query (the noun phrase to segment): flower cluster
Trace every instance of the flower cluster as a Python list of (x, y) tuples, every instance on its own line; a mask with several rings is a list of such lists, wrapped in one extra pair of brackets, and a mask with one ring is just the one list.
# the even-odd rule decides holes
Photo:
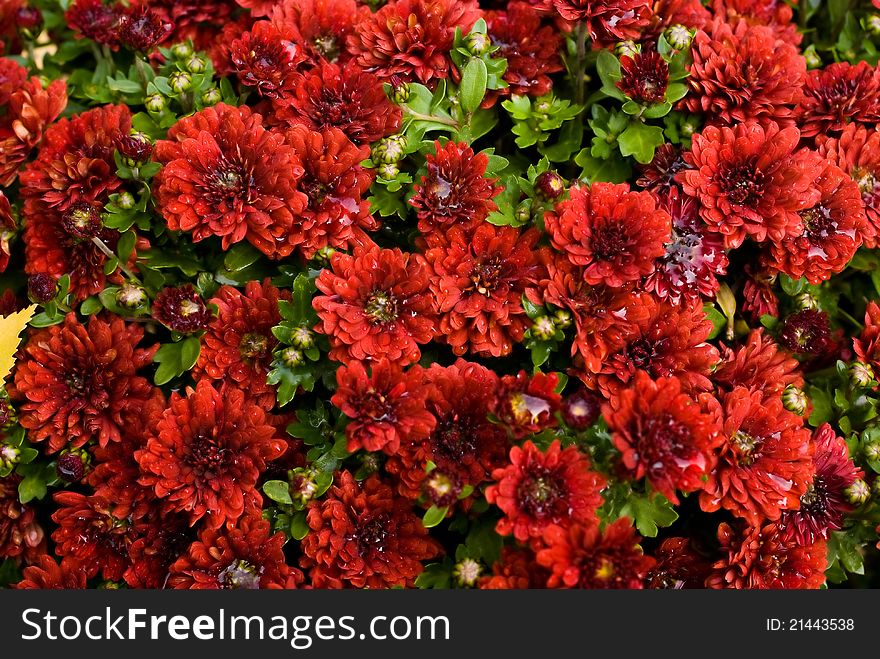
[(880, 9), (854, 2), (844, 18), (837, 4), (772, 0), (279, 0), (70, 0), (16, 0), (0, 17), (0, 324), (14, 367), (0, 382), (0, 587), (35, 588), (819, 588), (829, 584), (876, 587), (880, 486), (880, 81)]

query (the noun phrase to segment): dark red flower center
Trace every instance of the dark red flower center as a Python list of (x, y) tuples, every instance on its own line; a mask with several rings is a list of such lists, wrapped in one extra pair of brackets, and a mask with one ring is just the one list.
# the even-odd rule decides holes
[(357, 406), (361, 414), (376, 422), (388, 422), (393, 423), (396, 419), (394, 413), (394, 406), (385, 395), (372, 389), (358, 400)]
[(385, 324), (395, 321), (398, 317), (398, 304), (394, 295), (389, 292), (379, 290), (373, 292), (368, 298), (364, 308), (364, 312), (367, 317), (374, 325)]
[(743, 163), (728, 168), (719, 175), (721, 186), (730, 202), (737, 205), (753, 207), (757, 205), (762, 197), (765, 178), (761, 172), (756, 170), (752, 163)]
[(239, 347), (240, 353), (243, 358), (251, 360), (256, 360), (262, 358), (268, 353), (269, 345), (269, 340), (265, 335), (258, 333), (247, 333), (242, 338)]
[(225, 202), (230, 202), (236, 205), (251, 203), (253, 177), (247, 170), (243, 163), (230, 161), (226, 156), (221, 156), (214, 169), (207, 178), (208, 196), (214, 204)]
[(647, 339), (640, 339), (630, 344), (627, 350), (627, 355), (631, 363), (635, 368), (645, 370), (650, 370), (650, 368), (658, 356), (658, 344)]
[(626, 251), (626, 249), (630, 243), (630, 238), (629, 233), (624, 225), (618, 222), (612, 222), (597, 230), (592, 236), (591, 245), (592, 251), (599, 260), (609, 260), (619, 256)]
[(756, 437), (742, 430), (738, 430), (732, 436), (730, 441), (736, 455), (738, 464), (744, 466), (749, 466), (761, 456), (760, 452), (763, 441), (761, 437)]
[(474, 424), (463, 418), (443, 420), (437, 430), (433, 433), (435, 460), (447, 460), (458, 464), (464, 457), (473, 455), (476, 450), (476, 429)]
[(189, 451), (185, 459), (186, 464), (206, 472), (215, 472), (226, 466), (233, 458), (230, 451), (220, 443), (215, 430), (208, 433), (199, 433), (190, 441)]
[(690, 428), (685, 424), (668, 413), (646, 419), (643, 430), (638, 442), (639, 460), (646, 465), (650, 474), (662, 477), (668, 469), (684, 470), (691, 466), (705, 467), (705, 460), (700, 453), (695, 450), (692, 445), (694, 439)]
[(815, 518), (821, 518), (827, 514), (829, 507), (828, 489), (823, 479), (817, 476), (800, 499), (800, 510), (802, 514)]
[(102, 230), (102, 222), (97, 209), (90, 204), (85, 202), (77, 202), (65, 213), (62, 219), (62, 225), (65, 231), (72, 237), (79, 240), (87, 240), (97, 235)]
[(801, 211), (799, 214), (804, 224), (806, 234), (811, 238), (816, 239), (824, 239), (833, 234), (837, 224), (833, 220), (830, 210), (821, 204), (805, 211)]
[(366, 556), (373, 552), (385, 552), (387, 538), (390, 534), (390, 525), (391, 517), (386, 513), (379, 513), (377, 514), (369, 515), (359, 521), (353, 536), (357, 544), (359, 552), (361, 556)]
[(558, 474), (542, 466), (532, 465), (524, 475), (517, 488), (516, 497), (520, 510), (534, 518), (558, 517), (567, 513), (570, 507), (566, 499), (566, 489), (565, 484)]
[(471, 274), (471, 279), (475, 291), (482, 295), (488, 295), (492, 293), (499, 284), (502, 277), (503, 265), (499, 257), (494, 257), (488, 260), (480, 262), (474, 269)]

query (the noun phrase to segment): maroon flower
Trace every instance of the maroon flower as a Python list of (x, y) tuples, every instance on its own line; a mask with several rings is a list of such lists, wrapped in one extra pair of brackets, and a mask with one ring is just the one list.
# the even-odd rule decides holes
[(783, 323), (778, 336), (780, 343), (793, 352), (806, 355), (818, 356), (824, 354), (831, 344), (831, 332), (827, 313), (816, 310), (807, 309), (788, 316)]
[(640, 51), (632, 56), (623, 55), (620, 60), (621, 70), (621, 78), (615, 85), (628, 97), (637, 103), (650, 104), (664, 103), (669, 79), (669, 68), (667, 62), (661, 57), (657, 51), (652, 49)]
[(823, 69), (817, 69), (809, 72), (803, 92), (803, 99), (798, 109), (797, 117), (804, 137), (810, 137), (839, 132), (845, 129), (848, 124), (857, 123), (871, 129), (880, 119), (880, 71), (862, 60), (856, 64), (838, 62), (830, 64)]
[(555, 390), (559, 379), (555, 373), (546, 374), (537, 372), (530, 376), (523, 370), (516, 375), (505, 375), (496, 393), (496, 402), (493, 411), (500, 421), (518, 438), (553, 427), (557, 424), (556, 415), (561, 403), (561, 397)]
[(582, 22), (585, 26), (589, 37), (600, 44), (605, 45), (628, 39), (634, 39), (648, 23), (652, 13), (650, 0), (552, 0), (552, 4), (563, 19), (572, 22)]
[(181, 334), (189, 334), (206, 329), (214, 316), (208, 309), (204, 301), (191, 284), (185, 284), (177, 288), (166, 287), (157, 294), (152, 306), (152, 316), (157, 320), (170, 329)]

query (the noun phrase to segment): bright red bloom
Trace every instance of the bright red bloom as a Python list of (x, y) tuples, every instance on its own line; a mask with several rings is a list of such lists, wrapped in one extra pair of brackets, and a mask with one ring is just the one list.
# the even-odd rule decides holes
[(653, 488), (661, 493), (675, 505), (679, 503), (676, 491), (691, 492), (701, 489), (706, 474), (712, 470), (715, 460), (714, 451), (722, 440), (719, 433), (718, 421), (697, 400), (682, 392), (680, 382), (675, 376), (653, 380), (645, 372), (637, 371), (631, 386), (617, 393), (603, 407), (603, 415), (611, 431), (614, 444), (621, 453), (624, 466), (632, 472), (635, 479), (647, 478)]
[(423, 568), (422, 561), (435, 557), (442, 552), (440, 545), (429, 536), (420, 519), (412, 511), (410, 501), (395, 496), (391, 488), (374, 475), (359, 484), (347, 470), (338, 474), (336, 481), (323, 500), (313, 502), (308, 509), (309, 533), (302, 542), (301, 566), (309, 570), (312, 585), (317, 588), (389, 588), (397, 586), (411, 587)]
[(738, 247), (748, 236), (759, 242), (769, 241), (777, 242), (803, 232), (803, 221), (798, 213), (815, 206), (820, 194), (813, 184), (821, 173), (822, 160), (816, 153), (806, 150), (795, 151), (801, 134), (796, 127), (781, 129), (774, 123), (763, 126), (755, 122), (747, 122), (731, 128), (709, 126), (693, 138), (692, 150), (685, 154), (685, 159), (693, 168), (681, 172), (678, 177), (685, 193), (700, 200), (702, 218), (712, 227), (724, 234), (727, 247)]
[(777, 275), (762, 268), (754, 268), (748, 263), (744, 268), (745, 279), (743, 283), (742, 292), (743, 302), (741, 308), (743, 313), (747, 315), (754, 323), (760, 322), (760, 318), (765, 315), (779, 317), (779, 300), (773, 288)]
[(810, 71), (805, 82), (802, 101), (798, 109), (797, 118), (804, 138), (842, 131), (850, 123), (861, 124), (870, 129), (880, 120), (880, 71), (863, 60), (855, 64), (844, 62), (831, 63), (824, 68)]
[(547, 25), (542, 25), (542, 16), (531, 4), (514, 0), (509, 3), (505, 11), (489, 11), (485, 13), (489, 36), (493, 46), (499, 47), (498, 56), (507, 59), (507, 68), (502, 78), (509, 86), (498, 93), (535, 96), (541, 96), (549, 93), (553, 85), (549, 75), (561, 71), (563, 67), (559, 54), (563, 37), (557, 29)]
[(165, 21), (161, 15), (153, 10), (146, 4), (133, 4), (124, 10), (119, 17), (116, 34), (121, 44), (133, 50), (144, 52), (151, 50), (167, 39), (174, 27), (171, 23)]
[(802, 387), (804, 382), (799, 363), (789, 352), (780, 346), (760, 328), (751, 332), (746, 341), (734, 350), (722, 345), (722, 360), (712, 377), (719, 390), (729, 392), (738, 387), (743, 387), (752, 392), (759, 392), (767, 399), (779, 396), (788, 385)]
[(582, 22), (586, 27), (588, 36), (600, 45), (607, 45), (623, 40), (636, 38), (644, 27), (648, 25), (652, 13), (650, 0), (552, 0), (552, 4), (563, 19), (570, 22)]
[(443, 146), (435, 142), (435, 153), (426, 155), (426, 173), (415, 187), (415, 195), (408, 201), (417, 211), (419, 230), (425, 234), (458, 225), (470, 231), (481, 223), (498, 206), (491, 200), (501, 192), (496, 179), (484, 178), (489, 158), (483, 153), (476, 154), (467, 144), (450, 141)]
[(485, 223), (477, 227), (472, 236), (454, 225), (442, 239), (428, 240), (431, 247), (424, 253), (434, 272), (430, 286), (440, 314), (439, 333), (457, 356), (469, 352), (497, 357), (509, 354), (514, 344), (522, 341), (524, 333), (531, 323), (522, 306), (522, 296), (526, 288), (536, 283), (539, 273), (535, 250), (539, 235), (534, 229), (521, 233), (512, 227), (498, 227)]
[(101, 0), (76, 0), (69, 8), (65, 15), (68, 25), (76, 32), (78, 37), (91, 39), (101, 44), (118, 45), (118, 27), (123, 14), (123, 8), (121, 4), (106, 4)]
[(155, 147), (155, 158), (165, 164), (155, 189), (157, 203), (170, 229), (191, 232), (196, 242), (212, 236), (221, 237), (223, 250), (245, 239), (269, 257), (279, 258), (290, 255), (302, 236), (295, 231), (297, 217), (305, 207), (308, 198), (296, 187), (303, 170), (294, 149), (285, 142), (282, 135), (268, 131), (261, 126), (262, 118), (245, 106), (239, 108), (218, 104), (179, 121), (169, 131), (167, 140), (160, 140)]
[(652, 4), (653, 15), (651, 19), (651, 24), (642, 34), (642, 39), (657, 38), (666, 28), (678, 25), (682, 25), (688, 28), (702, 28), (711, 21), (712, 15), (703, 5), (701, 0), (655, 0)]
[(793, 9), (782, 0), (713, 0), (712, 8), (715, 15), (724, 18), (729, 24), (736, 24), (741, 18), (753, 25), (762, 25), (772, 28), (777, 37), (796, 45), (800, 44), (802, 36), (798, 29), (797, 25), (792, 22), (793, 16)]
[(331, 127), (341, 130), (357, 145), (365, 145), (397, 132), (400, 128), (402, 113), (399, 107), (391, 103), (384, 91), (380, 80), (374, 75), (352, 66), (340, 66), (323, 61), (298, 79), (292, 93), (274, 103), (278, 119), (291, 126), (301, 124), (316, 131)]
[(853, 509), (846, 496), (845, 489), (864, 475), (861, 469), (857, 468), (849, 457), (847, 444), (843, 438), (839, 437), (828, 423), (823, 423), (813, 434), (815, 475), (806, 492), (801, 498), (799, 509), (783, 512), (779, 525), (786, 540), (795, 539), (800, 546), (811, 545), (819, 539), (827, 539), (831, 531), (842, 529), (844, 515)]
[(59, 565), (53, 556), (45, 554), (40, 556), (36, 564), (24, 568), (22, 580), (15, 585), (15, 589), (40, 590), (81, 590), (87, 588), (87, 578), (85, 572), (77, 560), (66, 556)]
[(553, 524), (598, 526), (597, 510), (603, 501), (600, 492), (606, 484), (602, 476), (590, 470), (590, 460), (573, 445), (563, 450), (557, 439), (543, 453), (529, 440), (521, 447), (515, 446), (510, 449), (510, 466), (493, 471), (492, 478), (497, 482), (486, 489), (486, 499), (500, 508), (505, 515), (495, 527), (500, 535), (513, 535), (519, 542), (527, 542), (534, 538), (540, 538), (547, 527)]
[(765, 260), (769, 265), (796, 280), (805, 277), (812, 284), (818, 284), (845, 269), (860, 245), (862, 229), (866, 224), (865, 212), (859, 187), (847, 174), (834, 164), (828, 163), (816, 181), (820, 196), (815, 205), (799, 212), (803, 227), (802, 233), (770, 244)]
[[(146, 588), (157, 589), (167, 586), (170, 566), (185, 553), (195, 538), (195, 532), (190, 526), (186, 515), (164, 513), (159, 506), (153, 506), (145, 517), (138, 519), (135, 529), (136, 534), (128, 547), (129, 565), (122, 577), (130, 588)], [(148, 492), (152, 501), (152, 492)], [(131, 459), (137, 464), (132, 454)]]
[(294, 229), (300, 236), (297, 241), (304, 256), (308, 259), (325, 247), (344, 248), (362, 241), (363, 232), (378, 229), (378, 223), (370, 213), (370, 205), (366, 199), (373, 177), (371, 171), (359, 166), (361, 162), (369, 157), (369, 150), (366, 146), (358, 148), (337, 128), (327, 127), (318, 132), (300, 125), (286, 131), (287, 142), (293, 147), (301, 160), (304, 172), (298, 186), (307, 195), (307, 205), (300, 215)]
[(714, 564), (712, 574), (707, 578), (706, 585), (711, 588), (758, 589), (818, 589), (824, 584), (827, 559), (826, 543), (821, 540), (807, 546), (801, 546), (784, 539), (778, 524), (772, 523), (756, 526), (737, 525), (736, 529), (723, 522), (718, 528), (718, 537), (726, 556)]
[(719, 287), (716, 276), (725, 274), (728, 261), (723, 245), (722, 236), (706, 227), (699, 215), (697, 201), (682, 194), (676, 188), (672, 188), (664, 195), (660, 196), (659, 208), (667, 211), (672, 218), (672, 239), (665, 245), (665, 252), (654, 270), (645, 281), (645, 289), (661, 298), (677, 302), (684, 298), (713, 297)]
[(677, 376), (686, 391), (707, 390), (712, 386), (707, 376), (719, 359), (718, 350), (706, 341), (713, 327), (712, 323), (705, 315), (701, 304), (695, 302), (686, 306), (677, 306), (644, 298), (648, 313), (623, 338), (621, 342), (609, 348), (607, 357), (601, 361), (597, 370), (579, 374), (587, 386), (600, 391), (606, 398), (631, 381), (637, 370), (644, 370), (654, 378)]
[(866, 305), (864, 328), (859, 336), (853, 339), (855, 353), (860, 361), (870, 364), (880, 374), (880, 306), (873, 300)]
[(500, 559), (493, 564), (492, 568), (493, 574), (480, 579), (478, 585), (480, 589), (496, 590), (529, 589), (538, 589), (545, 588), (550, 574), (548, 570), (537, 563), (533, 552), (529, 549), (524, 548), (502, 547)]
[(419, 344), (429, 343), (435, 332), (434, 302), (428, 292), (430, 270), (422, 255), (404, 253), (397, 249), (382, 249), (375, 245), (355, 248), (353, 257), (339, 252), (333, 255), (330, 269), (323, 269), (316, 282), (317, 287), (323, 294), (312, 299), (320, 320), (316, 330), (327, 335), (331, 345), (330, 358), (345, 363), (354, 360), (376, 360), (384, 356), (390, 361), (402, 364), (416, 362), (420, 357)]
[[(18, 564), (22, 562), (31, 563), (37, 560), (47, 550), (44, 531), (36, 519), (36, 510), (31, 506), (20, 503), (18, 489), (21, 478), (13, 474), (0, 479), (0, 558), (13, 560)], [(6, 401), (0, 403), (5, 405)]]
[(91, 578), (101, 573), (103, 579), (114, 581), (120, 580), (128, 566), (128, 547), (133, 536), (132, 520), (116, 518), (112, 513), (112, 503), (102, 498), (69, 491), (60, 491), (53, 496), (58, 507), (51, 517), (58, 527), (51, 536), (56, 545), (56, 555), (63, 557), (70, 556), (78, 561), (86, 575)]
[(246, 499), (257, 498), (256, 483), (267, 462), (281, 456), (287, 444), (278, 438), (276, 429), (267, 423), (266, 416), (260, 407), (249, 400), (241, 390), (229, 386), (217, 391), (208, 380), (200, 380), (195, 389), (188, 389), (185, 396), (174, 392), (155, 432), (149, 435), (145, 448), (134, 453), (142, 469), (141, 484), (153, 488), (166, 512), (187, 512), (192, 525), (204, 518), (209, 528), (217, 528), (240, 517), (245, 509)]
[(200, 37), (205, 38), (199, 32), (216, 32), (216, 27), (227, 24), (237, 4), (231, 0), (149, 0), (150, 7), (160, 15), (164, 21), (173, 25), (175, 30), (170, 41), (177, 42), (190, 38), (194, 39), (197, 50), (201, 50)]
[(621, 76), (616, 85), (627, 97), (638, 103), (649, 104), (664, 103), (666, 96), (666, 92), (669, 81), (669, 68), (667, 63), (656, 50), (649, 50), (645, 49), (631, 56), (625, 55), (620, 58)]
[(543, 538), (546, 547), (537, 552), (537, 562), (553, 571), (546, 584), (552, 588), (613, 589), (644, 589), (647, 575), (655, 563), (654, 559), (644, 554), (639, 544), (640, 540), (628, 518), (622, 518), (609, 525), (601, 533), (597, 525), (572, 525), (568, 527), (550, 526), (545, 530)]
[(648, 575), (648, 587), (654, 589), (700, 589), (704, 587), (705, 580), (712, 568), (712, 563), (706, 559), (692, 547), (688, 538), (673, 537), (665, 539), (656, 551), (654, 556), (656, 563)]
[(278, 305), (279, 299), (289, 299), (289, 293), (280, 291), (267, 280), (262, 283), (250, 280), (246, 285), (244, 294), (230, 286), (222, 286), (210, 301), (218, 307), (218, 315), (211, 323), (202, 339), (202, 349), (192, 373), (197, 381), (203, 379), (222, 383), (230, 380), (237, 386), (248, 393), (248, 397), (268, 411), (275, 405), (275, 393), (273, 388), (267, 384), (267, 375), (273, 359), (273, 351), (278, 343), (271, 329), (281, 321)]
[(236, 526), (217, 529), (203, 528), (197, 541), (192, 543), (189, 548), (169, 569), (168, 587), (175, 589), (292, 589), (302, 582), (303, 576), (301, 571), (286, 564), (283, 548), (286, 540), (282, 532), (271, 534), (271, 526), (269, 522), (256, 515), (241, 517)]
[(304, 61), (304, 55), (294, 42), (289, 41), (270, 21), (258, 21), (250, 30), (242, 33), (239, 38), (231, 42), (229, 55), (232, 69), (242, 85), (255, 88), (258, 94), (270, 98), (275, 98), (289, 94), (295, 88), (295, 75), (297, 67)]
[(352, 0), (285, 0), (280, 3), (273, 2), (270, 20), (295, 43), (304, 48), (306, 53), (315, 64), (324, 61), (345, 63), (349, 58), (345, 48), (346, 39), (354, 30), (356, 24), (370, 14), (369, 8)]
[(95, 316), (89, 319), (87, 326), (80, 323), (74, 313), (69, 313), (63, 323), (35, 332), (25, 345), (15, 370), (14, 386), (10, 386), (10, 396), (22, 401), (20, 423), (27, 429), (31, 440), (37, 442), (48, 440), (48, 452), (55, 453), (66, 447), (79, 448), (94, 437), (101, 446), (120, 440), (123, 429), (123, 412), (129, 408), (138, 408), (161, 393), (136, 372), (150, 363), (158, 345), (145, 349), (135, 348), (145, 334), (141, 325), (127, 324), (117, 316), (106, 318)]
[(152, 314), (153, 318), (172, 330), (182, 334), (190, 334), (207, 328), (214, 317), (202, 298), (191, 284), (185, 284), (176, 288), (166, 287), (157, 294), (152, 305)]
[(559, 380), (555, 373), (545, 374), (539, 371), (530, 376), (522, 370), (516, 375), (506, 375), (502, 377), (500, 385), (496, 392), (496, 400), (493, 411), (498, 419), (519, 439), (557, 425), (555, 416), (561, 406), (561, 395), (555, 391)]
[(637, 280), (653, 271), (655, 259), (664, 254), (664, 245), (670, 236), (671, 218), (665, 210), (658, 209), (655, 199), (649, 193), (630, 191), (628, 184), (595, 183), (591, 186), (578, 186), (571, 189), (569, 199), (560, 203), (554, 212), (545, 214), (545, 223), (554, 247), (565, 254), (572, 264), (585, 266), (584, 277), (587, 283), (619, 287), (628, 282)]
[(366, 15), (356, 24), (354, 32), (347, 37), (347, 48), (358, 66), (386, 80), (394, 75), (427, 84), (450, 76), (453, 66), (448, 54), (452, 46), (456, 27), (461, 28), (463, 34), (467, 34), (479, 16), (477, 4), (471, 0), (393, 0), (373, 14)]
[(744, 19), (732, 24), (716, 18), (705, 30), (697, 31), (691, 51), (693, 60), (687, 81), (691, 92), (682, 102), (690, 112), (702, 112), (714, 123), (730, 125), (751, 120), (771, 120), (786, 125), (792, 124), (794, 110), (803, 95), (801, 90), (807, 75), (805, 61), (793, 44), (779, 39), (771, 28), (759, 25), (751, 25)]
[(396, 453), (402, 442), (412, 442), (425, 439), (435, 426), (436, 420), (426, 407), (426, 399), (429, 392), (424, 383), (424, 373), (420, 367), (415, 367), (404, 373), (400, 368), (384, 359), (372, 363), (370, 376), (361, 362), (353, 361), (347, 366), (340, 366), (336, 372), (337, 389), (331, 400), (351, 421), (346, 428), (349, 452), (353, 452), (362, 448), (371, 451), (383, 451), (390, 455)]
[(19, 89), (27, 78), (27, 69), (26, 69), (13, 60), (2, 58), (0, 61), (0, 106), (5, 106), (14, 92)]
[(848, 173), (857, 184), (864, 206), (866, 221), (860, 233), (865, 246), (872, 249), (877, 246), (877, 236), (880, 231), (880, 131), (868, 130), (862, 125), (853, 123), (846, 126), (838, 137), (832, 137), (825, 135), (816, 135), (816, 141), (819, 153)]
[(679, 171), (686, 168), (681, 149), (670, 143), (665, 143), (655, 150), (653, 159), (649, 164), (637, 166), (640, 176), (635, 183), (640, 187), (653, 192), (661, 199), (670, 193), (673, 188), (679, 189), (675, 179)]
[(700, 496), (700, 504), (703, 510), (711, 512), (724, 508), (754, 524), (760, 523), (762, 519), (777, 520), (784, 510), (796, 509), (813, 478), (812, 448), (809, 431), (804, 427), (802, 418), (784, 409), (779, 398), (765, 398), (761, 392), (749, 392), (745, 387), (737, 387), (721, 399), (722, 433), (726, 441), (721, 449), (718, 462)]

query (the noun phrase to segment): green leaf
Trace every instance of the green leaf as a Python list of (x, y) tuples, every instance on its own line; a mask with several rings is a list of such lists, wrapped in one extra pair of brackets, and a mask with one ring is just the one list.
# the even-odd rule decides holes
[(111, 90), (120, 92), (124, 94), (140, 94), (143, 90), (141, 84), (137, 82), (125, 79), (121, 79), (107, 78), (107, 85)]
[(633, 494), (620, 510), (621, 516), (630, 516), (634, 521), (637, 529), (644, 537), (656, 537), (658, 533), (658, 527), (668, 527), (678, 519), (678, 514), (666, 497), (658, 493), (640, 496)]
[(617, 157), (612, 156), (606, 159), (596, 158), (591, 154), (591, 150), (586, 148), (581, 150), (575, 158), (575, 163), (582, 167), (581, 177), (590, 183), (600, 182), (622, 183), (630, 178), (632, 171), (632, 167), (628, 162)]
[(795, 280), (784, 274), (780, 274), (779, 279), (781, 287), (786, 294), (791, 296), (795, 296), (802, 293), (807, 283), (804, 277), (797, 280)]
[(488, 72), (485, 62), (481, 59), (477, 58), (472, 58), (467, 64), (464, 69), (460, 86), (460, 99), (462, 108), (469, 113), (473, 112), (478, 108), (486, 93)]
[(818, 427), (824, 423), (832, 420), (832, 402), (829, 392), (812, 384), (807, 391), (813, 405), (813, 410), (808, 420), (809, 424), (814, 427)]
[(262, 490), (271, 500), (281, 504), (292, 505), (293, 503), (290, 495), (288, 482), (279, 480), (269, 480), (264, 483)]
[(24, 504), (36, 499), (41, 499), (47, 494), (47, 485), (45, 481), (37, 476), (28, 476), (19, 482), (18, 490), (20, 502)]
[(201, 346), (199, 338), (195, 336), (190, 336), (180, 342), (180, 364), (182, 372), (189, 371), (196, 363), (200, 354)]
[(415, 579), (415, 586), (420, 589), (447, 589), (451, 587), (452, 577), (452, 561), (447, 557), (443, 562), (428, 564), (420, 575)]
[(137, 237), (134, 231), (127, 231), (120, 236), (117, 245), (117, 254), (119, 258), (123, 263), (127, 262), (133, 253), (137, 239)]
[(727, 324), (727, 320), (724, 315), (713, 306), (714, 305), (704, 305), (704, 312), (709, 320), (713, 323), (713, 329), (708, 338), (709, 340), (716, 338), (721, 332)]
[(261, 252), (247, 242), (240, 242), (232, 246), (232, 247), (226, 254), (224, 261), (224, 266), (228, 272), (238, 272), (257, 262), (261, 256)]
[(190, 370), (196, 362), (200, 353), (200, 342), (197, 337), (191, 336), (179, 342), (162, 345), (153, 357), (153, 361), (159, 364), (154, 379), (155, 384), (162, 385)]
[(303, 510), (294, 515), (291, 520), (290, 533), (293, 538), (298, 541), (304, 539), (308, 534), (310, 530), (307, 520), (307, 512)]
[(618, 137), (618, 143), (622, 156), (633, 156), (640, 164), (649, 164), (653, 158), (655, 149), (665, 143), (663, 129), (657, 126), (650, 126), (634, 120)]
[(83, 301), (80, 307), (80, 313), (85, 316), (89, 316), (99, 312), (103, 307), (98, 297), (92, 296)]
[(426, 510), (422, 519), (423, 525), (427, 528), (432, 528), (440, 524), (446, 517), (448, 510), (448, 506), (440, 507), (435, 506), (437, 505), (433, 505)]

